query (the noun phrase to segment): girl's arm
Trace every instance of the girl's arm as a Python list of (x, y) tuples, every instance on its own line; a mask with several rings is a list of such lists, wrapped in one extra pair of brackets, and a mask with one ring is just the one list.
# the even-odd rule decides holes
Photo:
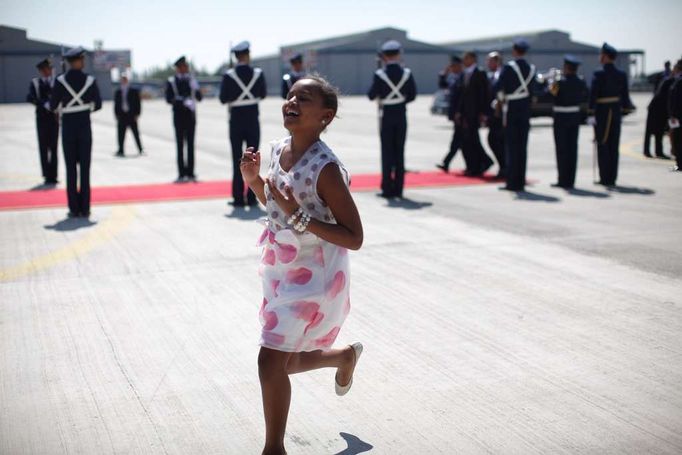
[(261, 161), (260, 151), (255, 151), (253, 147), (250, 147), (245, 150), (240, 162), (240, 169), (243, 179), (248, 185), (250, 189), (254, 192), (261, 204), (266, 205), (266, 198), (264, 190), (264, 180), (260, 177), (259, 173)]
[[(312, 218), (306, 230), (329, 242), (353, 250), (358, 250), (363, 244), (363, 229), (358, 211), (347, 186), (342, 176), (338, 165), (332, 163), (323, 168), (318, 178), (317, 187), (318, 194), (327, 204), (336, 220), (336, 224), (326, 223)], [(286, 187), (284, 195), (268, 180), (264, 183), (269, 185), (269, 189), (277, 203), (289, 217), (298, 210), (299, 206), (294, 197), (291, 188)]]

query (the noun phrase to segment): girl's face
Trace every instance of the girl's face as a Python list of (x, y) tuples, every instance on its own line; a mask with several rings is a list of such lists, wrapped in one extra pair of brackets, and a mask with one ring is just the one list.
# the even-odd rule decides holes
[(325, 107), (316, 81), (309, 79), (301, 79), (292, 86), (282, 107), (283, 121), (284, 127), (292, 133), (300, 131), (315, 131), (319, 133), (326, 128), (332, 120), (334, 116), (333, 110)]

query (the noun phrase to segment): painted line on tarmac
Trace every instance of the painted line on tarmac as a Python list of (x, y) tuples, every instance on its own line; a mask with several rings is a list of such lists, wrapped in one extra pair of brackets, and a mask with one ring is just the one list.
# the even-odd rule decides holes
[(90, 233), (58, 249), (20, 264), (0, 270), (0, 282), (12, 281), (17, 279), (85, 255), (94, 249), (110, 240), (132, 223), (135, 216), (135, 208), (128, 205), (113, 206), (110, 216), (93, 227)]

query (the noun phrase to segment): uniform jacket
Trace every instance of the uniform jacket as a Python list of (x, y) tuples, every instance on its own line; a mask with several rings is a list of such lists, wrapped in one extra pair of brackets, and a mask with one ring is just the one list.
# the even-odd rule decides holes
[[(60, 105), (66, 105), (73, 98), (62, 84), (57, 80), (54, 85), (50, 101), (50, 110), (55, 111)], [(65, 74), (66, 81), (76, 93), (79, 93), (86, 83), (87, 74), (80, 70), (69, 69)], [(94, 112), (102, 108), (102, 102), (99, 89), (96, 80), (81, 97), (82, 101), (86, 104), (90, 103), (94, 104)], [(68, 114), (63, 117), (70, 117), (79, 116), (87, 114), (89, 117), (89, 111), (84, 111), (80, 113)]]
[(38, 81), (38, 92), (37, 94), (33, 79), (29, 85), (29, 91), (27, 97), (27, 102), (34, 104), (36, 107), (35, 111), (37, 116), (43, 117), (46, 116), (53, 116), (53, 113), (45, 108), (45, 102), (49, 103), (53, 88), (54, 78), (52, 84), (43, 82), (42, 76), (34, 79)]
[[(219, 97), (221, 103), (225, 104), (236, 100), (242, 93), (241, 89), (230, 75), (224, 74), (222, 79)], [(249, 65), (239, 64), (234, 69), (236, 74), (245, 86), (248, 86), (254, 74), (254, 68)], [(267, 87), (264, 73), (261, 74), (250, 92), (258, 99), (264, 99), (267, 94)], [(258, 114), (258, 104), (245, 106), (233, 107), (231, 113), (248, 114)]]
[(589, 105), (590, 111), (594, 111), (597, 105), (597, 99), (602, 98), (618, 97), (621, 109), (627, 111), (633, 110), (634, 106), (631, 101), (629, 94), (629, 90), (627, 76), (624, 72), (615, 67), (615, 65), (609, 63), (604, 65), (602, 69), (594, 72), (591, 84), (590, 93), (590, 101)]
[[(385, 113), (390, 112), (405, 112), (407, 103), (412, 102), (416, 98), (417, 90), (413, 75), (411, 73), (406, 82), (400, 90), (405, 98), (405, 102), (393, 105), (387, 105), (383, 107)], [(368, 96), (371, 101), (377, 98), (383, 99), (391, 93), (389, 86), (378, 76), (374, 73), (372, 84), (368, 92)], [(396, 63), (386, 64), (384, 69), (389, 79), (397, 86), (402, 77), (404, 70), (401, 65)]]
[(178, 96), (182, 98), (181, 100), (177, 99), (170, 81), (166, 81), (166, 86), (165, 97), (167, 102), (173, 106), (173, 113), (188, 112), (192, 112), (183, 102), (184, 99), (189, 99), (193, 96), (196, 101), (202, 101), (202, 95), (200, 90), (192, 90), (190, 83), (191, 78), (179, 78), (177, 74), (173, 77), (178, 91)]

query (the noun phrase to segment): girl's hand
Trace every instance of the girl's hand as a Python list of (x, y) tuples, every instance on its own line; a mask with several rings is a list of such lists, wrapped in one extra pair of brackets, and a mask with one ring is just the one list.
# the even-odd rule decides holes
[(253, 147), (249, 147), (244, 152), (240, 161), (240, 168), (244, 181), (246, 181), (249, 186), (253, 186), (252, 182), (258, 178), (260, 169), (261, 159), (260, 152), (255, 150)]
[(270, 178), (266, 178), (265, 183), (278, 206), (283, 210), (288, 217), (295, 213), (300, 206), (295, 199), (292, 188), (288, 186), (285, 187), (285, 194), (282, 194)]

